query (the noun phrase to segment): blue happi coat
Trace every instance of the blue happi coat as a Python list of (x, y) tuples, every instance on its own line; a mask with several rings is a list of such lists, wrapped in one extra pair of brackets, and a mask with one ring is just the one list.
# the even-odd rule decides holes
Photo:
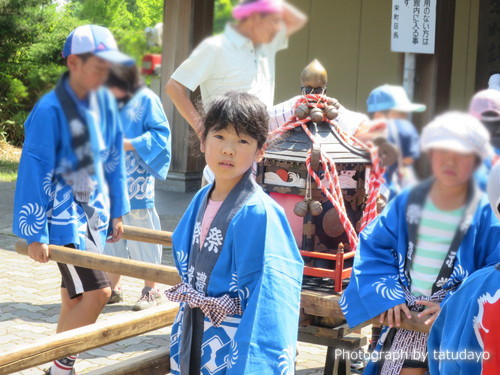
[[(86, 249), (85, 239), (87, 232), (87, 217), (81, 204), (74, 198), (71, 187), (63, 176), (63, 172), (76, 167), (77, 159), (72, 146), (72, 137), (65, 114), (54, 91), (52, 91), (40, 99), (30, 114), (25, 124), (25, 140), (19, 167), (15, 194), (13, 232), (20, 237), (26, 239), (28, 243), (37, 242), (59, 245), (73, 244), (80, 249)], [(95, 212), (99, 237), (95, 241), (102, 250), (108, 233), (110, 219), (123, 216), (128, 212), (130, 207), (127, 194), (122, 132), (115, 99), (108, 90), (102, 89), (90, 93), (86, 106), (79, 100), (65, 81), (64, 86), (88, 126), (95, 173), (92, 178), (96, 188), (91, 192), (88, 204)]]
[[(498, 321), (500, 310), (500, 264), (474, 272), (444, 304), (440, 313), (433, 325), (428, 339), (429, 359), (429, 368), (432, 375), (464, 375), (475, 374), (492, 375), (497, 373), (500, 366), (500, 345), (498, 339), (500, 332), (500, 325)], [(500, 244), (495, 251), (500, 252)]]
[[(366, 227), (360, 235), (359, 247), (355, 256), (353, 270), (349, 284), (339, 301), (340, 305), (349, 325), (353, 327), (377, 316), (395, 306), (407, 302), (403, 288), (410, 290), (411, 281), (406, 266), (407, 259), (411, 257), (416, 244), (409, 241), (409, 225), (419, 224), (422, 207), (408, 204), (411, 189), (404, 191), (388, 204), (382, 213)], [(452, 268), (451, 276), (435, 282), (439, 287), (445, 290), (458, 286), (468, 275), (477, 270), (496, 263), (500, 260), (500, 255), (496, 249), (500, 236), (500, 223), (494, 215), (485, 196), (479, 196), (475, 211), (470, 216), (466, 216), (457, 230), (466, 230), (456, 252), (452, 252), (446, 259)], [(377, 373), (374, 363), (371, 361), (364, 373), (368, 374)], [(382, 333), (378, 348), (382, 346), (385, 337)], [(422, 184), (414, 188), (421, 189)]]
[[(250, 193), (244, 188), (241, 193), (234, 194), (241, 182), (233, 190), (223, 203), (200, 250), (199, 240), (201, 221), (212, 184), (199, 191), (188, 208), (173, 235), (173, 251), (176, 266), (184, 282), (212, 297), (227, 295), (240, 298), (243, 315), (226, 316), (221, 326), (215, 327), (206, 316), (202, 315), (200, 320), (192, 319), (193, 324), (189, 323), (189, 314), (200, 313), (199, 309), (190, 309), (186, 303), (181, 303), (181, 307), (172, 328), (171, 339), (171, 374), (183, 374), (188, 373), (184, 365), (190, 361), (199, 364), (190, 366), (193, 373), (212, 374), (292, 374), (294, 370), (295, 348), (297, 335), (303, 262), (283, 210), (252, 180), (251, 173), (247, 173), (243, 182), (253, 186)], [(194, 251), (199, 251), (198, 257), (216, 252), (218, 257), (212, 269), (205, 272), (204, 264), (190, 262)], [(191, 353), (180, 348), (191, 346), (189, 342), (196, 331), (200, 332), (199, 345), (194, 345)], [(218, 230), (219, 223), (227, 224), (227, 230)]]
[[(493, 157), (489, 157), (483, 161), (483, 163), (479, 166), (474, 174), (474, 177), (478, 185), (483, 191), (487, 190), (488, 177), (492, 168), (493, 161)], [(500, 157), (500, 148), (493, 147), (495, 157)]]
[(171, 151), (170, 128), (160, 100), (150, 89), (143, 87), (133, 97), (120, 111), (124, 134), (125, 138), (129, 139), (136, 151), (126, 151), (125, 158), (128, 188), (131, 209), (144, 209), (154, 207), (154, 184), (155, 178), (165, 180), (169, 169)]

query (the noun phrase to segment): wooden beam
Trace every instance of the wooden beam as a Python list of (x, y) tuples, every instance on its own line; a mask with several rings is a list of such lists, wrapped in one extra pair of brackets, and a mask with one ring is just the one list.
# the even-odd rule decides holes
[(299, 329), (298, 340), (304, 342), (318, 345), (322, 345), (335, 348), (336, 349), (342, 349), (350, 351), (356, 350), (363, 346), (367, 344), (367, 338), (362, 335), (353, 333), (344, 337), (340, 338), (334, 338), (319, 336), (314, 335), (307, 332), (303, 332), (303, 329)]
[(93, 371), (87, 374), (89, 375), (162, 375), (170, 373), (170, 352), (168, 348), (161, 348), (154, 351), (117, 363), (98, 370)]
[[(430, 318), (428, 316), (421, 318), (417, 318), (418, 312), (410, 312), (413, 318), (407, 319), (405, 315), (401, 315), (401, 323), (399, 327), (394, 326), (395, 328), (399, 328), (421, 332), (425, 333), (429, 333), (430, 329), (431, 329), (431, 325), (425, 325), (425, 321)], [(363, 323), (356, 327), (351, 328), (353, 331), (361, 328), (367, 325), (371, 324), (380, 325), (379, 316)], [(389, 320), (385, 319), (383, 325), (388, 325), (388, 321)]]
[(309, 290), (303, 290), (301, 294), (301, 305), (305, 313), (310, 315), (326, 317), (330, 317), (334, 316), (343, 321), (345, 321), (342, 312), (338, 303), (340, 295), (329, 292), (325, 292)]
[(168, 247), (172, 246), (172, 232), (157, 230), (124, 225), (123, 228), (124, 230), (123, 239), (143, 242), (163, 245)]
[[(307, 290), (303, 290), (301, 294), (301, 307), (305, 314), (320, 317), (328, 317), (333, 320), (335, 326), (345, 323), (345, 319), (338, 303), (340, 296), (339, 294), (333, 294), (330, 292), (326, 292)], [(402, 315), (400, 328), (422, 332), (429, 332), (430, 326), (423, 324), (429, 317), (421, 318), (417, 318), (418, 313), (414, 312), (411, 312), (412, 318), (408, 319)], [(358, 326), (351, 329), (351, 331), (358, 329), (370, 324), (379, 324), (379, 316), (363, 323)], [(388, 325), (387, 319), (383, 324)]]
[(163, 304), (134, 314), (118, 315), (111, 321), (101, 322), (60, 333), (38, 340), (30, 344), (21, 345), (1, 354), (0, 355), (0, 375), (5, 375), (43, 364), (50, 361), (92, 349), (171, 325), (175, 318), (178, 308), (167, 304)]
[[(113, 273), (145, 280), (149, 280), (168, 285), (175, 285), (180, 282), (180, 278), (175, 267), (154, 264), (126, 259), (83, 251), (55, 245), (49, 245), (50, 254), (48, 259), (58, 262)], [(28, 255), (28, 248), (27, 244), (23, 239), (16, 242), (16, 250), (19, 254)]]

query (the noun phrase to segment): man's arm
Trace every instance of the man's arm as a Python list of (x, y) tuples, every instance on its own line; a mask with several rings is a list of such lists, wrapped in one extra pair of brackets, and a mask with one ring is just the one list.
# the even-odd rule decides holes
[(295, 33), (304, 27), (308, 19), (306, 15), (302, 11), (290, 4), (284, 1), (283, 6), (283, 21), (286, 27), (286, 33), (287, 37), (288, 37)]
[(183, 85), (177, 81), (173, 79), (169, 79), (167, 83), (165, 91), (172, 101), (176, 108), (182, 116), (196, 132), (199, 137), (201, 130), (201, 117), (199, 113), (194, 106), (189, 97), (187, 93), (187, 88)]

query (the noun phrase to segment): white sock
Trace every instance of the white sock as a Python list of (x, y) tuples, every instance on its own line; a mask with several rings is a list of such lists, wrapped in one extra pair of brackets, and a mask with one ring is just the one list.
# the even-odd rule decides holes
[(78, 355), (73, 355), (75, 356), (71, 356), (60, 359), (53, 362), (50, 372), (50, 375), (70, 375)]

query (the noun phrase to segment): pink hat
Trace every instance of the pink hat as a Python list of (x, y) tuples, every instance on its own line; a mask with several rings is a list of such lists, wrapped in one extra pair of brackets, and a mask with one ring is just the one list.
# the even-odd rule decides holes
[(241, 0), (239, 4), (234, 8), (232, 12), (233, 18), (239, 20), (247, 17), (254, 13), (283, 13), (283, 0)]
[(500, 120), (500, 91), (492, 89), (488, 89), (477, 92), (472, 98), (469, 107), (469, 113), (478, 119), (485, 121), (496, 121)]

